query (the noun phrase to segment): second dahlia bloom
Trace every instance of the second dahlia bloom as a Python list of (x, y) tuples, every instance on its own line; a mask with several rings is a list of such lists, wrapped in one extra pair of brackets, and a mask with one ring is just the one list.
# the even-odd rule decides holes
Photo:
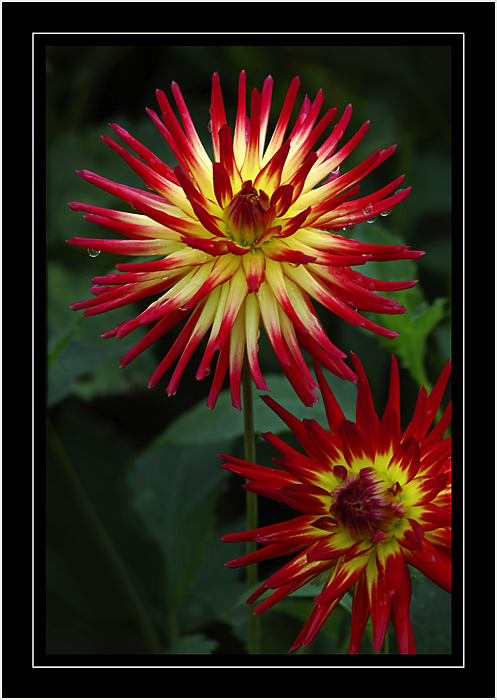
[(399, 190), (403, 175), (371, 195), (355, 199), (362, 179), (394, 152), (395, 146), (375, 152), (348, 172), (340, 173), (341, 164), (368, 131), (368, 121), (342, 148), (337, 148), (353, 112), (350, 105), (320, 147), (312, 150), (337, 113), (333, 108), (317, 119), (325, 97), (320, 90), (313, 102), (305, 97), (292, 129), (288, 127), (300, 80), (293, 79), (271, 137), (266, 145), (273, 81), (268, 76), (261, 91), (252, 90), (248, 118), (245, 72), (241, 72), (234, 133), (227, 123), (218, 74), (212, 78), (211, 121), (213, 162), (203, 147), (177, 83), (171, 87), (181, 121), (181, 125), (163, 91), (156, 91), (162, 119), (152, 110), (147, 111), (179, 163), (173, 170), (124, 129), (112, 123), (113, 130), (138, 157), (106, 135), (102, 137), (142, 179), (148, 191), (118, 184), (84, 169), (78, 175), (124, 201), (136, 210), (131, 213), (71, 201), (72, 209), (85, 212), (85, 219), (125, 236), (128, 240), (72, 238), (67, 242), (90, 249), (132, 256), (153, 256), (154, 260), (116, 264), (119, 272), (93, 278), (93, 299), (71, 305), (88, 316), (159, 295), (143, 312), (103, 335), (123, 337), (142, 325), (155, 324), (121, 360), (123, 367), (177, 324), (185, 321), (180, 333), (150, 379), (151, 387), (175, 364), (166, 392), (175, 394), (186, 365), (207, 334), (206, 346), (195, 376), (200, 379), (209, 374), (216, 355), (217, 361), (207, 406), (213, 407), (228, 369), (233, 404), (240, 409), (240, 376), (245, 355), (257, 389), (268, 390), (258, 363), (258, 338), (262, 324), (284, 372), (306, 406), (317, 400), (314, 391), (318, 388), (302, 356), (302, 349), (339, 377), (357, 379), (342, 359), (346, 356), (327, 337), (312, 305), (311, 298), (350, 323), (389, 337), (398, 335), (361, 316), (361, 311), (395, 314), (404, 312), (404, 307), (376, 293), (409, 288), (417, 281), (388, 282), (371, 279), (350, 268), (368, 262), (415, 258), (422, 254), (402, 246), (365, 244), (338, 234), (387, 212), (408, 196), (410, 188)]
[(347, 591), (354, 587), (349, 654), (357, 654), (367, 621), (371, 616), (373, 649), (378, 651), (383, 643), (389, 618), (394, 625), (400, 654), (415, 654), (415, 647), (409, 616), (411, 580), (407, 564), (414, 566), (444, 590), (451, 591), (451, 439), (443, 437), (450, 421), (450, 403), (436, 425), (428, 432), (438, 410), (450, 372), (449, 362), (429, 396), (424, 389), (420, 390), (413, 417), (405, 431), (401, 432), (398, 363), (393, 357), (388, 402), (381, 420), (375, 411), (368, 382), (359, 359), (353, 354), (353, 363), (358, 376), (358, 391), (355, 422), (346, 420), (319, 367), (316, 370), (325, 405), (329, 428), (323, 428), (314, 420), (299, 420), (267, 396), (261, 397), (284, 420), (304, 450), (304, 455), (270, 432), (262, 436), (284, 456), (273, 460), (279, 468), (270, 468), (224, 455), (226, 469), (247, 478), (246, 489), (284, 503), (302, 513), (290, 521), (223, 536), (225, 542), (254, 541), (263, 546), (257, 551), (230, 562), (226, 566), (235, 567), (300, 552), (252, 594), (247, 603), (253, 602), (269, 589), (276, 589), (253, 610), (258, 615), (315, 578), (323, 585), (307, 622), (290, 650), (308, 645)]

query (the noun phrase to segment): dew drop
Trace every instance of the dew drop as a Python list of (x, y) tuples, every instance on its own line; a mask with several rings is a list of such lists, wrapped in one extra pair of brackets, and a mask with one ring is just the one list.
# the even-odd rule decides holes
[(370, 205), (367, 205), (363, 208), (362, 213), (365, 215), (367, 215), (371, 213), (373, 209), (373, 205), (372, 204), (368, 204)]
[(95, 258), (99, 256), (101, 252), (100, 250), (95, 249), (91, 248), (87, 248), (87, 253), (90, 257)]
[(211, 119), (208, 123), (207, 127), (210, 134), (211, 133), (212, 133), (213, 126), (212, 125), (212, 121)]
[(342, 228), (342, 231), (346, 233), (348, 233), (352, 232), (353, 228), (354, 228), (353, 225), (349, 225)]
[(372, 217), (372, 218), (367, 220), (367, 223), (371, 223), (370, 224), (375, 222), (376, 221), (378, 217), (376, 216)]
[(384, 212), (382, 212), (379, 214), (383, 217), (385, 217), (387, 216), (392, 212), (393, 208), (390, 209)]

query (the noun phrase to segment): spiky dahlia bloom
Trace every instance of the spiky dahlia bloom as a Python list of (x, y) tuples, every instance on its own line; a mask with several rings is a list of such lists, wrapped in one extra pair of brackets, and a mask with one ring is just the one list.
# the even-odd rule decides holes
[(143, 180), (149, 191), (118, 184), (84, 169), (77, 175), (120, 198), (136, 210), (131, 213), (71, 201), (71, 209), (86, 212), (85, 219), (126, 236), (129, 240), (72, 238), (67, 242), (93, 250), (135, 256), (154, 256), (156, 260), (116, 264), (119, 272), (93, 278), (93, 299), (71, 305), (90, 316), (156, 295), (157, 299), (138, 315), (103, 335), (123, 337), (141, 325), (155, 325), (120, 361), (123, 367), (182, 320), (183, 328), (149, 381), (151, 387), (176, 363), (166, 391), (174, 395), (186, 365), (204, 337), (210, 332), (196, 376), (200, 380), (209, 373), (214, 356), (218, 353), (208, 405), (213, 407), (228, 369), (233, 403), (240, 409), (240, 378), (245, 352), (256, 388), (267, 390), (258, 362), (258, 339), (261, 322), (286, 376), (306, 406), (315, 402), (317, 386), (302, 356), (301, 348), (341, 378), (357, 379), (342, 359), (346, 356), (329, 341), (311, 304), (310, 297), (355, 326), (361, 326), (388, 337), (398, 335), (364, 318), (359, 311), (400, 314), (405, 308), (375, 292), (410, 288), (416, 281), (388, 282), (371, 279), (350, 268), (366, 262), (415, 258), (422, 254), (402, 246), (365, 244), (337, 234), (354, 225), (386, 213), (408, 196), (409, 188), (398, 191), (403, 175), (373, 194), (356, 199), (360, 180), (392, 154), (396, 146), (373, 152), (365, 161), (341, 175), (338, 168), (367, 132), (368, 122), (340, 149), (336, 149), (353, 112), (349, 105), (333, 130), (316, 150), (311, 150), (335, 116), (337, 109), (330, 109), (317, 121), (324, 97), (320, 90), (312, 103), (306, 96), (292, 129), (286, 135), (300, 80), (293, 79), (269, 143), (265, 146), (271, 104), (272, 78), (266, 78), (262, 91), (252, 90), (249, 120), (246, 107), (246, 76), (241, 72), (234, 134), (227, 123), (218, 74), (213, 74), (210, 127), (214, 161), (204, 149), (177, 84), (171, 84), (183, 129), (163, 91), (156, 91), (163, 120), (152, 110), (147, 111), (180, 164), (172, 169), (118, 125), (110, 126), (139, 159), (107, 136), (102, 137)]
[(264, 546), (255, 552), (229, 562), (227, 566), (236, 567), (297, 552), (301, 552), (259, 587), (246, 602), (253, 602), (269, 589), (276, 589), (254, 609), (255, 614), (263, 612), (285, 597), (319, 576), (325, 580), (310, 617), (291, 648), (308, 645), (347, 591), (354, 586), (349, 654), (357, 654), (366, 624), (371, 615), (373, 648), (377, 651), (382, 646), (389, 618), (395, 627), (400, 654), (415, 654), (415, 648), (409, 616), (411, 581), (407, 564), (414, 566), (444, 590), (451, 590), (451, 473), (450, 438), (442, 438), (450, 421), (450, 403), (436, 425), (428, 432), (436, 414), (450, 373), (449, 362), (429, 396), (423, 387), (420, 391), (413, 417), (405, 431), (401, 432), (397, 360), (392, 358), (390, 387), (387, 405), (381, 420), (375, 411), (368, 382), (359, 359), (353, 354), (353, 363), (358, 376), (358, 391), (355, 422), (346, 420), (319, 367), (316, 370), (325, 405), (329, 429), (322, 428), (315, 420), (299, 420), (266, 395), (262, 398), (287, 424), (304, 449), (304, 455), (270, 432), (262, 436), (284, 456), (273, 460), (279, 468), (270, 468), (224, 455), (226, 469), (249, 479), (246, 489), (287, 504), (302, 514), (292, 520), (222, 537), (225, 542), (254, 541)]

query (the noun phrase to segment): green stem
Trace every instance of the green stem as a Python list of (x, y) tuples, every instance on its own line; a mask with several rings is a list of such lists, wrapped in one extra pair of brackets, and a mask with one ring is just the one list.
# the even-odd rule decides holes
[(143, 605), (128, 575), (121, 559), (112, 541), (106, 531), (93, 507), (68, 454), (47, 415), (47, 442), (65, 478), (80, 512), (95, 540), (106, 558), (110, 568), (119, 586), (133, 613), (137, 625), (141, 632), (149, 653), (156, 654), (161, 653), (161, 646), (157, 634), (150, 621)]
[[(242, 378), (244, 425), (244, 459), (250, 462), (255, 462), (255, 445), (254, 422), (252, 394), (252, 380), (247, 360), (245, 357)], [(254, 604), (249, 606), (249, 621), (248, 654), (259, 654), (259, 642), (260, 630), (259, 617), (253, 614)], [(247, 530), (257, 529), (258, 518), (257, 509), (258, 511), (257, 494), (246, 491), (246, 514)], [(255, 589), (257, 582), (257, 565), (253, 564), (247, 567), (247, 589)], [(246, 546), (246, 554), (256, 551), (256, 543), (248, 542)]]
[(380, 654), (389, 654), (389, 644), (388, 629), (385, 634), (384, 640), (382, 645), (380, 649), (377, 653)]

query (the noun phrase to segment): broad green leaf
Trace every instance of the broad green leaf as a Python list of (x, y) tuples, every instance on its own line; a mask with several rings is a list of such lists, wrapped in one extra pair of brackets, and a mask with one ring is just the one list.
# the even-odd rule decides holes
[[(431, 385), (425, 370), (425, 360), (427, 349), (428, 338), (447, 316), (446, 298), (437, 298), (431, 305), (426, 299), (423, 291), (418, 282), (413, 288), (388, 293), (388, 297), (393, 298), (406, 309), (405, 313), (396, 315), (368, 314), (375, 322), (398, 333), (397, 337), (390, 340), (378, 335), (378, 342), (400, 360), (417, 383), (424, 386), (429, 392)], [(400, 260), (386, 263), (382, 262), (368, 262), (360, 271), (367, 275), (380, 280), (408, 280), (417, 278), (420, 261), (410, 260)], [(375, 222), (375, 241), (384, 244), (405, 244), (400, 236), (394, 234)], [(364, 228), (357, 234), (364, 237)]]
[[(215, 440), (227, 442), (242, 435), (244, 431), (243, 414), (232, 406), (229, 390), (222, 390), (214, 410), (208, 411), (203, 400), (172, 423), (157, 439), (157, 445), (168, 443), (185, 444), (201, 444)], [(281, 375), (267, 375), (266, 379), (271, 397), (300, 419), (307, 418), (314, 418), (324, 426), (327, 426), (324, 405), (321, 399), (311, 408), (306, 408), (300, 401), (286, 378)], [(256, 434), (267, 431), (281, 432), (287, 429), (282, 420), (257, 396), (258, 392), (254, 389), (254, 422)], [(329, 382), (347, 418), (352, 418), (355, 411), (356, 386), (352, 383), (343, 381), (326, 372)]]
[(204, 634), (190, 634), (182, 637), (169, 647), (166, 649), (165, 654), (210, 654), (218, 648), (218, 643), (214, 640), (208, 639)]
[(406, 312), (398, 316), (392, 316), (389, 322), (389, 328), (398, 332), (398, 336), (388, 341), (380, 337), (379, 342), (400, 359), (418, 384), (424, 386), (427, 390), (431, 390), (431, 385), (425, 371), (425, 360), (427, 349), (427, 342), (430, 335), (446, 316), (446, 299), (438, 298), (430, 305), (424, 300), (423, 293), (418, 287), (398, 294), (397, 300), (406, 307)]
[(440, 588), (415, 569), (411, 570), (415, 573), (412, 577), (413, 586), (410, 608), (410, 616), (417, 654), (451, 654), (451, 595)]
[[(103, 332), (116, 326), (123, 318), (121, 309), (88, 318), (82, 318), (80, 312), (72, 311), (69, 307), (72, 302), (83, 297), (91, 275), (75, 274), (57, 263), (51, 263), (48, 272), (49, 283), (48, 350), (47, 364), (48, 378), (47, 405), (52, 406), (72, 394), (84, 400), (108, 394), (123, 392), (136, 385), (146, 387), (146, 382), (154, 368), (152, 356), (146, 353), (141, 354), (128, 368), (120, 369), (120, 359), (139, 339), (144, 332), (140, 330), (123, 339), (112, 338), (107, 340), (100, 338)], [(132, 316), (134, 306), (126, 312)]]
[[(245, 527), (245, 520), (243, 516), (237, 526), (213, 530), (206, 547), (206, 553), (193, 582), (183, 602), (180, 613), (180, 627), (185, 633), (204, 628), (217, 620), (221, 620), (226, 624), (237, 624), (237, 619), (232, 614), (236, 607), (246, 616), (245, 601), (250, 594), (246, 592), (245, 571), (236, 572), (225, 566), (227, 561), (241, 556), (245, 553), (245, 543), (226, 543), (221, 540), (222, 535), (230, 531), (242, 531)], [(239, 606), (233, 606), (232, 601), (240, 600)], [(219, 502), (222, 507), (225, 502), (222, 497)], [(240, 599), (243, 590), (245, 597)]]
[(136, 459), (133, 470), (129, 473), (128, 482), (133, 492), (134, 507), (148, 526), (161, 548), (165, 559), (169, 594), (173, 609), (177, 613), (180, 605), (206, 555), (206, 550), (212, 528), (215, 522), (215, 510), (227, 473), (220, 468), (218, 452), (227, 447), (225, 442), (206, 445), (177, 445), (170, 443), (150, 449)]

